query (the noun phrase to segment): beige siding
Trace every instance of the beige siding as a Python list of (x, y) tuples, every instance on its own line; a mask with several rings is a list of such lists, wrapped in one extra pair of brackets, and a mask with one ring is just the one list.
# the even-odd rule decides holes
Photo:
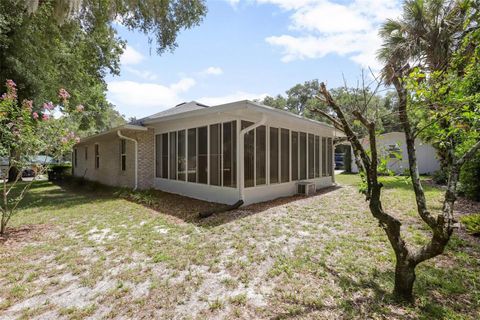
[[(77, 144), (73, 149), (77, 149), (77, 166), (73, 161), (74, 171), (74, 175), (78, 177), (83, 177), (88, 180), (97, 181), (103, 184), (114, 186), (133, 188), (135, 181), (135, 164), (134, 151), (135, 147), (133, 141), (126, 140), (126, 171), (121, 171), (120, 144), (120, 139), (115, 132), (87, 140), (88, 141)], [(142, 189), (151, 188), (153, 184), (154, 159), (153, 158), (154, 146), (153, 129), (148, 131), (136, 132), (137, 131), (122, 130), (123, 135), (136, 139), (138, 142), (138, 188)], [(99, 145), (100, 164), (99, 168), (95, 168), (95, 144)], [(88, 147), (88, 159), (85, 159), (85, 147)]]

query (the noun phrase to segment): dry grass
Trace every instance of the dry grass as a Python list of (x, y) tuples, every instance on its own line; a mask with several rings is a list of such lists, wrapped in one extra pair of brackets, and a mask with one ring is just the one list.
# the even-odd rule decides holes
[[(54, 318), (77, 319), (89, 318), (242, 319), (326, 318), (429, 319), (477, 319), (480, 311), (480, 246), (462, 232), (454, 236), (445, 254), (420, 266), (417, 275), (415, 305), (397, 305), (391, 297), (394, 256), (383, 232), (371, 215), (355, 185), (359, 182), (355, 176), (337, 176), (342, 187), (327, 189), (309, 198), (293, 197), (256, 205), (198, 220), (197, 213), (217, 205), (158, 192), (147, 193), (148, 207), (116, 196), (108, 190), (75, 192), (44, 182), (37, 183), (25, 206), (13, 222), (11, 236), (0, 244), (0, 318)], [(424, 244), (428, 232), (416, 217), (413, 196), (407, 183), (387, 177), (384, 199), (385, 207), (405, 221), (404, 231), (412, 245)], [(432, 210), (440, 209), (442, 190), (427, 186), (427, 194)], [(470, 203), (460, 208), (475, 208), (475, 204)]]

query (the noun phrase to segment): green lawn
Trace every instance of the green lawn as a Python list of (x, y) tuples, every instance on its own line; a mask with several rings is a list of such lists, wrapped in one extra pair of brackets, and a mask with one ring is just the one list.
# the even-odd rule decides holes
[[(341, 175), (336, 177), (339, 187), (326, 190), (308, 198), (294, 197), (251, 206), (198, 221), (195, 214), (216, 205), (159, 192), (133, 196), (137, 202), (117, 196), (107, 189), (74, 191), (44, 182), (38, 182), (18, 215), (12, 221), (13, 230), (9, 239), (0, 244), (0, 319), (21, 318), (148, 318), (209, 319), (213, 318), (272, 319), (294, 318), (459, 319), (478, 319), (480, 315), (480, 246), (477, 240), (461, 232), (455, 234), (444, 255), (419, 266), (415, 288), (416, 302), (414, 306), (395, 304), (391, 296), (394, 257), (384, 234), (369, 212), (363, 197), (357, 192), (358, 176)], [(384, 208), (404, 220), (404, 232), (413, 246), (423, 244), (429, 231), (417, 219), (413, 194), (405, 179), (384, 178)], [(426, 186), (427, 197), (432, 211), (441, 209), (442, 190)], [(137, 201), (148, 203), (148, 208)]]

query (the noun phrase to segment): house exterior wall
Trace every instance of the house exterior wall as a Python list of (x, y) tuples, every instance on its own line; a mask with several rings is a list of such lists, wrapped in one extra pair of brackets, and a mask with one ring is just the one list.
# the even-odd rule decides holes
[[(266, 131), (265, 151), (266, 163), (266, 184), (243, 188), (243, 195), (240, 186), (241, 168), (244, 164), (240, 146), (240, 133), (242, 120), (255, 123), (262, 119), (262, 112), (246, 108), (242, 109), (198, 115), (174, 120), (162, 119), (155, 123), (148, 125), (148, 131), (128, 129), (121, 129), (122, 135), (138, 140), (138, 189), (153, 188), (203, 200), (228, 204), (232, 204), (243, 198), (245, 205), (296, 194), (298, 181), (313, 181), (318, 189), (330, 186), (334, 184), (333, 166), (331, 170), (332, 174), (308, 179), (308, 167), (306, 179), (292, 181), (291, 137), (293, 132), (301, 132), (320, 137), (320, 150), (316, 155), (321, 152), (322, 138), (334, 138), (336, 132), (333, 128), (306, 121), (283, 114), (277, 115), (269, 114), (264, 124)], [(236, 187), (210, 185), (210, 173), (207, 183), (190, 182), (157, 177), (156, 170), (156, 135), (182, 130), (207, 126), (210, 135), (210, 125), (232, 121), (236, 123), (236, 146), (234, 146), (236, 163)], [(75, 176), (109, 185), (133, 188), (135, 184), (135, 150), (133, 141), (126, 140), (126, 171), (121, 170), (120, 139), (116, 131), (95, 137), (89, 138), (73, 147), (77, 150), (77, 162), (73, 163)], [(269, 131), (271, 127), (289, 130), (289, 158), (290, 165), (288, 182), (270, 183), (270, 136)], [(95, 144), (99, 145), (100, 167), (95, 169), (95, 156), (94, 152)], [(283, 153), (279, 153), (278, 174), (280, 178), (281, 158)], [(85, 146), (88, 148), (88, 160), (84, 154)], [(281, 151), (279, 130), (278, 144)], [(318, 166), (322, 168), (322, 156)], [(333, 150), (332, 151), (332, 167), (334, 163)], [(220, 172), (223, 182), (223, 167)], [(210, 165), (210, 156), (208, 156), (208, 168)], [(308, 160), (308, 147), (305, 156)], [(210, 136), (208, 145), (210, 155)], [(222, 141), (221, 146), (226, 142)], [(223, 165), (223, 156), (221, 160)]]
[[(228, 114), (220, 113), (213, 116), (202, 116), (186, 119), (161, 122), (152, 126), (156, 135), (174, 131), (206, 126), (213, 124), (233, 121), (237, 121), (237, 184), (236, 188), (218, 186), (154, 177), (154, 188), (203, 200), (229, 204), (233, 204), (240, 199), (240, 164), (244, 165), (240, 155), (238, 144), (241, 126), (240, 125), (241, 120), (256, 122), (260, 120), (260, 115), (255, 113), (243, 112), (240, 114)], [(244, 201), (247, 205), (253, 203), (265, 201), (281, 197), (293, 195), (297, 193), (297, 181), (269, 184), (269, 163), (267, 160), (267, 184), (258, 186), (244, 188)], [(283, 128), (293, 131), (299, 131), (330, 138), (334, 138), (334, 130), (330, 128), (293, 120), (289, 121), (278, 117), (269, 116), (265, 125), (267, 129), (267, 136), (270, 127)], [(314, 182), (318, 189), (333, 185), (334, 181), (332, 176), (314, 178), (301, 180)], [(266, 158), (269, 159), (269, 147), (267, 139)], [(332, 165), (335, 163), (332, 158)], [(155, 171), (155, 167), (151, 170)]]
[[(398, 174), (402, 174), (409, 169), (408, 162), (408, 154), (406, 148), (406, 142), (404, 133), (400, 132), (393, 132), (391, 133), (384, 134), (378, 137), (377, 142), (378, 147), (383, 156), (387, 156), (387, 151), (390, 145), (397, 145), (400, 149), (401, 159), (397, 159), (395, 158), (389, 159), (388, 168)], [(430, 174), (440, 169), (440, 164), (434, 148), (430, 144), (426, 143), (419, 139), (416, 139), (415, 144), (417, 159), (418, 170), (420, 174)], [(353, 152), (352, 154), (352, 172), (358, 172), (358, 168), (354, 160)], [(368, 147), (368, 140), (363, 140), (363, 145)]]
[[(126, 140), (126, 171), (121, 171), (120, 142), (121, 140), (115, 132), (104, 135), (93, 138), (75, 145), (74, 150), (77, 149), (77, 164), (73, 158), (73, 168), (74, 176), (78, 177), (82, 177), (88, 180), (100, 182), (105, 185), (133, 188), (135, 184), (135, 147), (132, 141)], [(152, 170), (154, 161), (153, 138), (154, 140), (153, 132), (152, 128), (148, 131), (142, 131), (122, 130), (121, 133), (125, 136), (138, 140), (138, 188), (143, 189), (151, 188), (153, 185), (153, 174)], [(95, 145), (98, 144), (100, 160), (99, 168), (95, 168)], [(85, 148), (87, 148), (87, 159), (85, 159)]]

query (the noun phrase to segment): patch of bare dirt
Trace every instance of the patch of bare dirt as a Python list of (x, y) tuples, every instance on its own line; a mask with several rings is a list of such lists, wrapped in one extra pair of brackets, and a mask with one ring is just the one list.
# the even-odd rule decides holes
[(8, 227), (5, 235), (0, 235), (0, 245), (7, 247), (19, 247), (32, 242), (36, 242), (40, 240), (47, 235), (52, 233), (52, 230), (55, 228), (51, 225), (45, 224), (31, 224), (27, 225), (23, 225), (19, 227)]

